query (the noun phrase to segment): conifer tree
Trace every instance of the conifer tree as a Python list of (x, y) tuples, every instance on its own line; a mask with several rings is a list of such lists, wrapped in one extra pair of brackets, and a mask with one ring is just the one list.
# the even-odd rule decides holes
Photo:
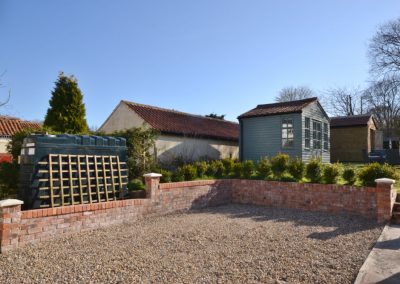
[(83, 96), (78, 86), (77, 79), (73, 76), (66, 76), (62, 71), (59, 75), (58, 79), (55, 83), (55, 87), (52, 92), (52, 96), (49, 102), (50, 105), (45, 118), (44, 126), (49, 128), (56, 132), (76, 134), (83, 134), (88, 132), (88, 127), (86, 119), (86, 115), (85, 106), (83, 102)]

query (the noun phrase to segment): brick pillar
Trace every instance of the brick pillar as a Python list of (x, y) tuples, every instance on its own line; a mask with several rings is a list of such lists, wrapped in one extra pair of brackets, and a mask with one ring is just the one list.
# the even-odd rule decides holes
[(377, 217), (377, 222), (382, 223), (390, 220), (392, 216), (392, 211), (394, 203), (395, 202), (397, 193), (393, 185), (396, 181), (391, 179), (385, 178), (375, 179), (376, 185), (376, 195)]
[(145, 186), (146, 194), (146, 198), (154, 199), (156, 194), (157, 189), (158, 191), (160, 181), (160, 177), (163, 175), (156, 173), (147, 173), (149, 174), (144, 174), (145, 180)]
[(20, 229), (21, 211), (21, 206), (23, 203), (23, 201), (15, 199), (8, 199), (6, 200), (1, 200), (0, 203), (0, 252), (4, 252), (18, 247), (19, 233)]

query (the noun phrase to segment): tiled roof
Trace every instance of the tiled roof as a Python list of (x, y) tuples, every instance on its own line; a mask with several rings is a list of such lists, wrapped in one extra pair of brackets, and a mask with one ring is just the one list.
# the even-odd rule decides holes
[(279, 103), (263, 104), (259, 105), (255, 108), (239, 116), (238, 118), (245, 118), (263, 116), (267, 116), (279, 114), (298, 113), (302, 111), (302, 109), (311, 103), (318, 100), (316, 97), (300, 100), (284, 102)]
[(364, 126), (366, 126), (371, 118), (372, 115), (368, 114), (369, 115), (361, 115), (347, 116), (335, 117), (331, 118), (330, 125), (331, 128), (340, 127)]
[(35, 129), (39, 129), (41, 128), (41, 124), (36, 122), (25, 121), (17, 118), (5, 116), (0, 116), (0, 136), (5, 137), (9, 137), (22, 130), (23, 129), (28, 128)]
[(238, 141), (239, 133), (239, 125), (236, 123), (228, 121), (196, 115), (186, 113), (173, 110), (160, 108), (152, 106), (134, 103), (132, 102), (122, 101), (127, 105), (141, 117), (146, 122), (153, 128), (162, 133), (169, 134), (197, 137), (210, 138), (233, 141)]

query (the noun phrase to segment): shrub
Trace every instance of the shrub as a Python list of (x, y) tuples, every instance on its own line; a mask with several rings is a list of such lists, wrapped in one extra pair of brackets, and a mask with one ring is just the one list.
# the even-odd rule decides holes
[(366, 186), (375, 186), (375, 179), (382, 178), (386, 178), (397, 179), (397, 175), (395, 171), (394, 167), (391, 166), (387, 164), (382, 165), (378, 163), (373, 163), (366, 166), (360, 170), (359, 174), (359, 178), (362, 184)]
[(160, 179), (160, 182), (163, 183), (167, 183), (172, 181), (172, 172), (167, 170), (161, 169), (160, 171), (160, 175), (161, 173), (162, 175)]
[(260, 160), (257, 164), (257, 168), (258, 174), (259, 177), (265, 179), (269, 177), (267, 176), (270, 176), (272, 172), (271, 168), (271, 164), (268, 158), (264, 157), (264, 158)]
[(343, 172), (342, 176), (344, 180), (345, 180), (347, 184), (352, 185), (355, 183), (356, 179), (356, 173), (354, 168), (350, 167), (346, 167)]
[(177, 182), (184, 181), (185, 179), (184, 173), (182, 169), (183, 168), (177, 168), (175, 172), (174, 172), (172, 176), (172, 180), (173, 182)]
[(288, 171), (294, 179), (298, 181), (301, 180), (304, 174), (304, 169), (305, 165), (304, 164), (300, 158), (295, 158), (290, 161), (288, 167)]
[(223, 176), (224, 172), (224, 168), (223, 164), (220, 160), (216, 160), (209, 163), (206, 173), (208, 175), (206, 176), (219, 178)]
[(292, 175), (288, 173), (284, 173), (280, 178), (280, 181), (289, 182), (294, 182), (298, 181), (297, 179), (292, 176)]
[(133, 179), (129, 181), (127, 186), (129, 191), (142, 190), (146, 189), (145, 188), (144, 184), (143, 184), (142, 180), (138, 179)]
[(233, 176), (236, 178), (241, 178), (243, 174), (243, 164), (239, 162), (236, 162), (233, 167)]
[(16, 198), (16, 197), (18, 190), (19, 169), (19, 165), (16, 163), (11, 163), (4, 162), (0, 163), (0, 201), (1, 199), (12, 198)]
[(204, 175), (205, 175), (207, 171), (208, 165), (205, 161), (199, 161), (201, 162), (197, 162), (196, 161), (195, 166), (197, 170), (197, 173), (198, 177), (204, 177)]
[(190, 181), (196, 179), (197, 177), (197, 169), (193, 165), (187, 164), (189, 165), (185, 165), (181, 168), (183, 172), (184, 177), (186, 181)]
[(289, 157), (287, 154), (279, 153), (271, 159), (271, 168), (273, 173), (275, 177), (280, 178), (285, 171), (287, 170), (289, 161)]
[(224, 174), (228, 176), (232, 171), (233, 167), (235, 163), (233, 159), (229, 158), (224, 158), (226, 159), (222, 159), (221, 162), (223, 163), (224, 169)]
[(307, 164), (305, 169), (306, 173), (306, 176), (311, 182), (316, 183), (320, 182), (320, 181), (322, 177), (322, 163), (320, 159), (311, 159), (309, 163)]
[(341, 166), (340, 164), (336, 163), (332, 164), (329, 164), (324, 167), (323, 172), (323, 176), (325, 183), (331, 184), (335, 184), (336, 183), (339, 176), (340, 176)]
[(215, 177), (220, 178), (223, 176), (225, 170), (224, 167), (223, 163), (219, 160), (217, 160), (212, 162), (212, 167), (214, 168), (215, 176)]
[(243, 175), (246, 179), (250, 179), (253, 174), (254, 170), (254, 164), (252, 160), (247, 160), (243, 162)]

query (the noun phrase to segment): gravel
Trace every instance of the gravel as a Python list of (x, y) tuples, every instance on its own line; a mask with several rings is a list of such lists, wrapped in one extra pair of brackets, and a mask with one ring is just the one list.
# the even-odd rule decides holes
[(356, 217), (341, 216), (284, 209), (275, 209), (255, 206), (237, 205), (228, 205), (203, 210), (177, 213), (165, 216), (152, 217), (88, 232), (61, 237), (0, 255), (0, 283), (211, 283), (351, 283), (355, 278), (368, 253), (378, 238), (383, 228), (368, 220)]

